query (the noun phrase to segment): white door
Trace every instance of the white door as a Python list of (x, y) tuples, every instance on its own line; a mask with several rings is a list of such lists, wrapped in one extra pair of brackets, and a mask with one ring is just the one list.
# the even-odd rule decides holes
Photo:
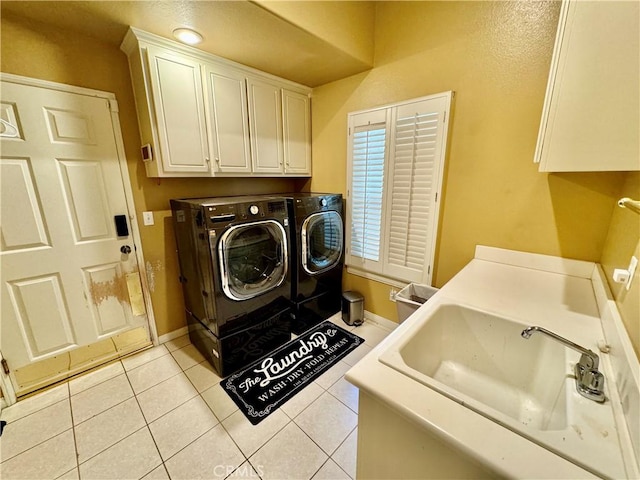
[[(131, 302), (129, 290), (139, 286), (138, 270), (110, 107), (107, 99), (2, 81), (1, 97), (0, 188), (1, 329), (0, 350), (13, 371), (47, 360), (61, 359), (67, 353), (140, 327), (144, 328), (149, 343), (147, 318), (143, 308)], [(115, 215), (124, 215), (129, 232), (116, 231)], [(26, 387), (17, 382), (17, 391)]]

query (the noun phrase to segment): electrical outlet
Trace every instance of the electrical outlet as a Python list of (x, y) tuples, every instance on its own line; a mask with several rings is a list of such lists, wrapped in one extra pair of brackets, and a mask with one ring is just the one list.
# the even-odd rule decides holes
[(626, 283), (626, 289), (629, 290), (634, 277), (635, 271), (637, 267), (638, 263), (638, 259), (634, 256), (633, 255), (628, 268), (629, 276), (629, 277)]
[(143, 212), (143, 224), (146, 226), (154, 225), (154, 219), (153, 212), (151, 211), (147, 211)]
[(397, 289), (391, 288), (389, 294), (389, 300), (393, 302), (396, 302), (396, 294), (399, 292), (396, 290)]

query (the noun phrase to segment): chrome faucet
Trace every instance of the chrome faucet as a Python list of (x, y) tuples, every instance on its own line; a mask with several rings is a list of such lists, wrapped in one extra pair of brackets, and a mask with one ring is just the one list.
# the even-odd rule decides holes
[(568, 347), (573, 349), (581, 353), (580, 360), (575, 364), (576, 387), (579, 394), (591, 400), (601, 403), (605, 401), (605, 396), (603, 390), (605, 380), (603, 374), (598, 370), (599, 362), (599, 358), (596, 353), (541, 327), (535, 326), (531, 326), (522, 331), (521, 336), (526, 339), (529, 339), (533, 333), (538, 332), (544, 334)]

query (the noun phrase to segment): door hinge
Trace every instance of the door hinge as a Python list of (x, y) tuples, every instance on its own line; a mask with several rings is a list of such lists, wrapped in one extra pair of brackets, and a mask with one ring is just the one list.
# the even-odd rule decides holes
[(430, 274), (431, 267), (429, 264), (427, 273)]
[(8, 375), (10, 372), (10, 370), (7, 362), (6, 359), (2, 359), (2, 361), (0, 362), (5, 375)]
[(443, 119), (443, 123), (447, 122), (446, 121), (447, 112), (445, 109)]

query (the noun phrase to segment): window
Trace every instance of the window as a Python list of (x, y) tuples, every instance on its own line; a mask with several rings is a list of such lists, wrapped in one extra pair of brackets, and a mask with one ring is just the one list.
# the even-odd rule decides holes
[(431, 279), (439, 212), (439, 193), (441, 188), (452, 91), (369, 110), (351, 113), (348, 117), (349, 127), (348, 151), (347, 234), (346, 262), (350, 272), (392, 283), (418, 282), (431, 284)]

